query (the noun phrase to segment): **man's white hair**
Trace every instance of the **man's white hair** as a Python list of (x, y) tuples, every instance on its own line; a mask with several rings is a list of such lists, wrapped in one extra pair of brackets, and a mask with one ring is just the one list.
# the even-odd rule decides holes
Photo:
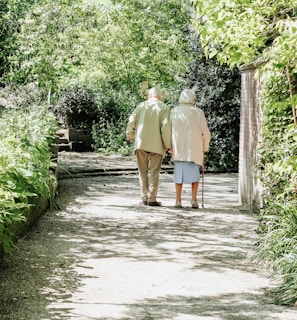
[(155, 97), (161, 99), (162, 99), (164, 94), (162, 90), (161, 89), (157, 87), (155, 87), (151, 88), (148, 92), (148, 97), (150, 98)]

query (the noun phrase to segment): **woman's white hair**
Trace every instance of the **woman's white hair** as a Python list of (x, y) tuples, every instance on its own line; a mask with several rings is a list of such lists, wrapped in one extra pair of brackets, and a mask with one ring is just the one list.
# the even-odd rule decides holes
[(192, 90), (188, 89), (184, 89), (181, 93), (179, 99), (179, 104), (189, 104), (194, 105), (196, 100), (196, 98), (195, 94)]

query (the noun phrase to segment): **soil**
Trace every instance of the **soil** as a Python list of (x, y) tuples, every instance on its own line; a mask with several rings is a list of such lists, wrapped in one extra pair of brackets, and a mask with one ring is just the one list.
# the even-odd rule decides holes
[(101, 155), (64, 153), (59, 156), (59, 165), (64, 174), (60, 176), (57, 200), (60, 209), (49, 209), (34, 227), (16, 245), (13, 255), (5, 257), (0, 263), (0, 320), (68, 320), (115, 319), (158, 320), (269, 320), (274, 319), (297, 320), (297, 308), (274, 305), (269, 289), (275, 285), (269, 277), (269, 272), (252, 260), (260, 237), (257, 233), (257, 216), (249, 212), (240, 210), (237, 198), (237, 174), (205, 174), (204, 208), (201, 208), (201, 193), (199, 194), (200, 208), (196, 210), (190, 207), (190, 186), (185, 185), (183, 192), (183, 209), (174, 208), (174, 185), (171, 170), (162, 170), (160, 182), (159, 199), (163, 207), (152, 207), (139, 205), (139, 191), (135, 160), (131, 157), (104, 157)]

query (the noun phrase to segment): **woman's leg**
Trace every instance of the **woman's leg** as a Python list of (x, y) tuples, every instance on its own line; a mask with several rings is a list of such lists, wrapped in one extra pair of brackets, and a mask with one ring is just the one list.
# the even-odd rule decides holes
[(197, 182), (193, 182), (192, 185), (192, 208), (198, 208), (197, 197), (198, 187), (199, 183)]
[(192, 201), (198, 202), (197, 201), (197, 195), (199, 183), (197, 182), (193, 182), (192, 185)]
[(175, 184), (176, 194), (176, 203), (181, 203), (181, 196), (183, 184), (181, 183), (177, 183)]

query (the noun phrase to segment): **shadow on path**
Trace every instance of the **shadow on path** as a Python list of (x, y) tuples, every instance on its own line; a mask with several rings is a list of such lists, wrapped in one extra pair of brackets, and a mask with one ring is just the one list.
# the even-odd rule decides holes
[(61, 209), (47, 212), (33, 230), (19, 243), (14, 256), (8, 257), (1, 263), (0, 276), (1, 299), (0, 304), (0, 318), (4, 320), (66, 320), (71, 319), (88, 320), (92, 319), (181, 320), (233, 320), (237, 319), (262, 320), (280, 319), (285, 320), (297, 320), (297, 310), (273, 305), (265, 291), (271, 286), (266, 272), (249, 260), (255, 251), (257, 220), (253, 214), (239, 211), (237, 205), (237, 175), (205, 175), (205, 208), (197, 210), (190, 208), (190, 188), (185, 185), (183, 195), (184, 209), (174, 209), (174, 187), (172, 175), (162, 174), (159, 197), (163, 203), (162, 207), (139, 206), (138, 176), (132, 174), (112, 177), (100, 176), (60, 181), (58, 200)]

